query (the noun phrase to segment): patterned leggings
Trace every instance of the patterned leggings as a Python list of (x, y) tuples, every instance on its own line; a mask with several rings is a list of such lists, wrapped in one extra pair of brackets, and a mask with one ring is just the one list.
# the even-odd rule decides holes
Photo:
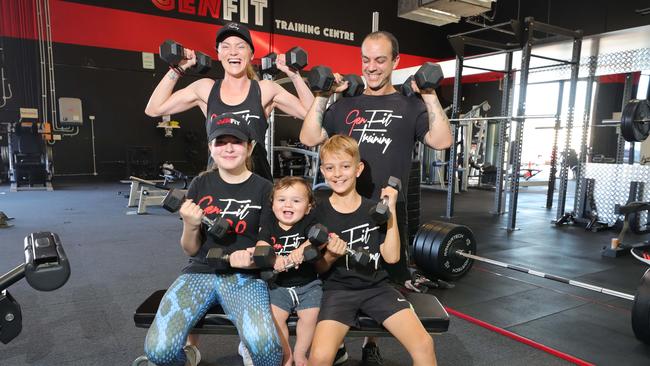
[(183, 349), (187, 336), (192, 328), (211, 306), (218, 302), (236, 327), (241, 338), (251, 355), (253, 361), (256, 366), (279, 366), (282, 360), (282, 347), (271, 314), (268, 288), (264, 282), (250, 275), (238, 273), (221, 275), (193, 273), (180, 275), (167, 291), (162, 299), (156, 316), (147, 334), (145, 342), (145, 353), (149, 360), (159, 366), (184, 365), (186, 358)]

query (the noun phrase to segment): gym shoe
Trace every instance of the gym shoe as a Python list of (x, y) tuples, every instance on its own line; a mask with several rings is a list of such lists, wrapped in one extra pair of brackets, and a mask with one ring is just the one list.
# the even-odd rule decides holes
[(186, 365), (193, 366), (197, 366), (201, 361), (201, 355), (197, 347), (193, 345), (186, 345), (183, 349), (185, 353), (186, 357)]
[(238, 352), (241, 357), (242, 357), (243, 365), (246, 366), (252, 366), (254, 365), (251, 357), (249, 352), (243, 343), (243, 342), (240, 341), (238, 348)]
[(371, 366), (375, 366), (375, 365), (379, 366), (383, 365), (383, 359), (380, 353), (379, 348), (375, 343), (369, 342), (362, 349), (362, 365)]
[(341, 345), (337, 351), (334, 361), (333, 365), (339, 365), (343, 364), (348, 360), (349, 356), (346, 349), (344, 344), (341, 344)]

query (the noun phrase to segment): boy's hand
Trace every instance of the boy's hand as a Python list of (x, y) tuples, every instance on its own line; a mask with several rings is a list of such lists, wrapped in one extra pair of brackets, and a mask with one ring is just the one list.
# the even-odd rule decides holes
[(326, 246), (326, 250), (330, 253), (330, 255), (337, 258), (346, 254), (347, 244), (344, 240), (340, 239), (335, 233), (330, 233), (328, 242)]
[(192, 227), (198, 228), (201, 224), (201, 218), (203, 215), (203, 210), (196, 204), (190, 199), (186, 199), (182, 204), (179, 213), (183, 220), (184, 225), (188, 225)]
[(396, 202), (398, 194), (397, 190), (391, 187), (385, 187), (381, 189), (380, 197), (388, 197), (388, 205), (392, 214), (396, 212)]
[(250, 247), (245, 249), (236, 251), (230, 254), (229, 257), (230, 266), (234, 268), (250, 268), (254, 264), (252, 256), (256, 247)]
[(300, 264), (303, 262), (304, 258), (304, 244), (303, 244), (289, 253), (288, 258), (287, 258), (289, 263), (294, 263), (295, 269), (298, 269)]

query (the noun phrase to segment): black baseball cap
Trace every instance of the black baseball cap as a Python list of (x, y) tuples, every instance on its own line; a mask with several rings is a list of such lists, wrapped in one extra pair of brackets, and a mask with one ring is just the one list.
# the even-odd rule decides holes
[(216, 45), (218, 48), (218, 44), (226, 38), (230, 36), (236, 36), (242, 39), (247, 42), (250, 46), (254, 53), (254, 47), (252, 39), (250, 33), (249, 29), (245, 26), (241, 24), (232, 22), (226, 24), (221, 28), (217, 31), (216, 38)]
[(219, 115), (213, 114), (210, 119), (210, 124), (208, 138), (208, 143), (220, 136), (227, 135), (233, 136), (243, 141), (250, 141), (251, 137), (249, 128), (245, 119), (240, 116), (230, 113), (224, 113)]

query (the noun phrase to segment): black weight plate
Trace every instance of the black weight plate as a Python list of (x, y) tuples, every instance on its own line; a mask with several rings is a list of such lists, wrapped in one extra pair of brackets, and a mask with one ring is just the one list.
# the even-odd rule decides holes
[(424, 229), (431, 231), (428, 235), (425, 235), (421, 243), (421, 248), (419, 252), (420, 257), (416, 259), (416, 263), (421, 263), (420, 267), (421, 267), (423, 271), (435, 277), (440, 278), (444, 275), (440, 273), (439, 267), (435, 262), (435, 258), (438, 256), (436, 252), (432, 254), (432, 250), (437, 251), (441, 249), (435, 247), (436, 240), (440, 237), (444, 237), (447, 235), (449, 227), (447, 222), (440, 222), (434, 227)]
[[(426, 223), (420, 226), (420, 228), (411, 242), (411, 243), (413, 247), (413, 253), (414, 259), (418, 257), (420, 255), (418, 254), (422, 245), (422, 242), (426, 234), (425, 227), (432, 225), (430, 223)], [(420, 230), (422, 230), (422, 234), (420, 234)]]
[(407, 208), (407, 213), (409, 218), (414, 217), (419, 217), (420, 208), (419, 205), (414, 204), (413, 206)]
[(650, 105), (648, 100), (636, 100), (636, 99), (628, 102), (623, 110), (621, 118), (621, 132), (625, 140), (632, 142), (641, 142), (645, 140), (650, 133), (650, 122), (641, 122), (641, 120), (646, 119), (650, 117)]
[(412, 242), (413, 244), (413, 252), (414, 260), (417, 266), (423, 269), (423, 267), (427, 265), (426, 260), (427, 256), (423, 252), (425, 244), (429, 242), (434, 239), (428, 236), (436, 236), (438, 227), (443, 224), (443, 222), (435, 221), (431, 221), (421, 225)]
[(650, 268), (644, 274), (638, 286), (632, 310), (632, 328), (637, 339), (650, 346)]
[[(471, 267), (473, 260), (452, 254), (459, 250), (472, 253), (476, 253), (476, 243), (472, 231), (467, 227), (446, 222), (432, 241), (424, 243), (425, 248), (420, 252), (424, 254), (428, 253), (428, 258), (425, 260), (428, 264), (429, 272), (435, 274), (445, 280), (454, 281), (464, 276)], [(427, 244), (429, 247), (428, 251), (426, 248)]]

